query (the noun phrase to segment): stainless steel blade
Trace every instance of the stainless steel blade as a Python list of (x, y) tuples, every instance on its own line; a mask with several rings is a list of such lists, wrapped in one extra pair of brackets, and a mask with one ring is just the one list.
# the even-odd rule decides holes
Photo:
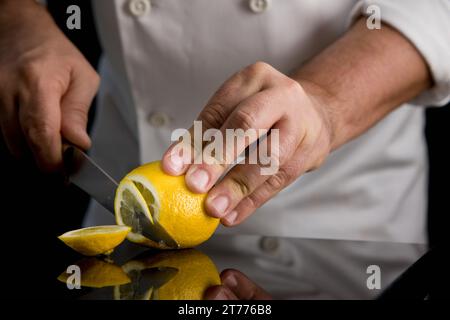
[(65, 146), (63, 157), (64, 157), (64, 165), (69, 181), (79, 187), (93, 198), (105, 208), (114, 214), (114, 200), (115, 194), (118, 184), (111, 176), (100, 167), (97, 163), (78, 147), (70, 145), (71, 146)]
[[(72, 145), (65, 145), (63, 155), (66, 174), (70, 182), (74, 184), (84, 191), (114, 215), (114, 203), (115, 193), (118, 186), (117, 182), (91, 158), (87, 154), (77, 147)], [(140, 233), (145, 237), (152, 240), (165, 248), (175, 249), (179, 247), (178, 243), (155, 221), (152, 226), (152, 223), (142, 212), (134, 212), (134, 220), (126, 224), (132, 226), (134, 232)]]
[(150, 221), (144, 214), (140, 212), (135, 212), (135, 219), (134, 223), (138, 226), (133, 225), (133, 229), (134, 228), (141, 231), (139, 232), (145, 237), (157, 243), (165, 248), (175, 249), (179, 248), (179, 244), (172, 238), (156, 220), (154, 220), (153, 225)]

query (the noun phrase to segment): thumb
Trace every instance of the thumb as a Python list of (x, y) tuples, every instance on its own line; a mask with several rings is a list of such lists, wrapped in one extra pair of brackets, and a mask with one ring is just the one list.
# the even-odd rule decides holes
[(95, 73), (88, 76), (74, 75), (71, 80), (71, 82), (65, 94), (62, 98), (61, 105), (61, 135), (68, 141), (86, 150), (91, 146), (91, 141), (87, 133), (88, 112), (94, 97), (98, 89), (99, 82), (97, 74)]

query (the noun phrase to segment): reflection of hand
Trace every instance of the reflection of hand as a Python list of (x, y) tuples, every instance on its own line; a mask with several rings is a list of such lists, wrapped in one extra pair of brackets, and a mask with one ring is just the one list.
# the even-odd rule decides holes
[(221, 272), (221, 277), (222, 285), (210, 287), (206, 292), (204, 298), (207, 300), (268, 300), (272, 298), (266, 291), (257, 285), (242, 273), (233, 269), (227, 269)]

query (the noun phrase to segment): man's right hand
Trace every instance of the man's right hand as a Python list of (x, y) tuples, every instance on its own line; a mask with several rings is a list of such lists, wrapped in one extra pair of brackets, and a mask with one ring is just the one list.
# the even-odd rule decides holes
[(64, 35), (55, 24), (45, 8), (34, 1), (0, 0), (0, 126), (6, 145), (11, 153), (18, 158), (25, 158), (30, 149), (38, 166), (43, 171), (54, 171), (59, 169), (62, 161), (62, 138), (84, 149), (88, 149), (91, 142), (86, 130), (89, 107), (98, 89), (100, 79), (96, 72), (77, 49)]

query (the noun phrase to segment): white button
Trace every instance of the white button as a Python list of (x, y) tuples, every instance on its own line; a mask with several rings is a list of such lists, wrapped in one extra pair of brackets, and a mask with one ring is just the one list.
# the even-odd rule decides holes
[(249, 8), (255, 13), (261, 13), (265, 11), (266, 11), (270, 4), (270, 0), (249, 0)]
[(148, 123), (153, 126), (156, 127), (162, 127), (168, 125), (170, 122), (170, 118), (167, 114), (160, 112), (152, 112), (147, 118)]
[(259, 244), (262, 251), (269, 253), (274, 253), (279, 247), (279, 243), (278, 239), (271, 237), (262, 237)]
[(146, 14), (150, 11), (151, 7), (151, 1), (149, 0), (129, 0), (129, 7), (130, 13), (134, 15), (135, 16), (142, 16)]

